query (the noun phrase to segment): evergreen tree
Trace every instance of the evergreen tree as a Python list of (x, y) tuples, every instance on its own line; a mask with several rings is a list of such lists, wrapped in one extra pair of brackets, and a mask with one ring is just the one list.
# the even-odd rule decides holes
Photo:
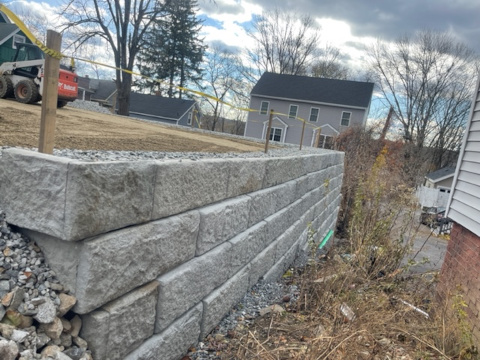
[(163, 16), (157, 18), (154, 25), (146, 36), (147, 44), (140, 53), (138, 66), (142, 75), (165, 81), (163, 85), (147, 79), (143, 79), (135, 84), (142, 89), (147, 89), (152, 93), (158, 92), (162, 93), (166, 90), (168, 97), (173, 97), (178, 94), (178, 97), (182, 98), (182, 91), (177, 90), (174, 85), (184, 86), (189, 81), (197, 81), (201, 76), (201, 70), (200, 66), (206, 48), (198, 35), (203, 22), (195, 17), (196, 0), (178, 0), (169, 1), (165, 7)]

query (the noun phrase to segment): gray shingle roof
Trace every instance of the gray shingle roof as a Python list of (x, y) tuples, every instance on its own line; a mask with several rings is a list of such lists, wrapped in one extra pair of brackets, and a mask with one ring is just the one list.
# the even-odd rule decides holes
[(4, 42), (4, 40), (11, 35), (14, 31), (19, 30), (17, 26), (15, 24), (1, 23), (0, 24), (0, 43)]
[[(178, 120), (182, 116), (195, 104), (195, 100), (170, 98), (152, 95), (131, 92), (130, 97), (130, 112), (133, 113), (144, 114)], [(91, 97), (92, 100), (101, 101), (109, 100), (110, 105), (112, 101), (111, 95), (116, 91), (116, 85), (114, 81), (110, 80), (87, 79), (85, 78), (79, 77), (79, 84), (86, 86), (91, 90), (96, 92)]]
[(453, 167), (446, 167), (430, 173), (426, 175), (426, 177), (434, 182), (437, 180), (450, 176), (454, 176), (455, 170), (457, 168)]
[(262, 96), (287, 99), (308, 101), (312, 102), (343, 105), (357, 107), (367, 108), (370, 103), (374, 85), (373, 83), (310, 77), (304, 76), (288, 75), (265, 72), (251, 91), (251, 96)]
[(90, 98), (93, 100), (99, 100), (103, 101), (110, 97), (116, 90), (116, 83), (112, 80), (106, 80), (90, 79), (89, 85), (90, 89), (94, 90), (95, 94)]
[(170, 98), (152, 95), (135, 93), (131, 93), (130, 104), (130, 112), (133, 112), (152, 115), (167, 118), (178, 119), (188, 111), (193, 106), (195, 102), (194, 100), (184, 99)]
[(9, 19), (6, 15), (6, 14), (0, 11), (0, 23), (11, 23), (11, 21)]

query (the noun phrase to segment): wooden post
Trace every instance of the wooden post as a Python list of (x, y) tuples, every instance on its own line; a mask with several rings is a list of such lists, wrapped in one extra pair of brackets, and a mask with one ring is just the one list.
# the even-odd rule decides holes
[(270, 135), (271, 131), (273, 115), (274, 110), (272, 108), (270, 111), (268, 126), (266, 136), (265, 149), (265, 153), (267, 153), (268, 152), (269, 140)]
[(194, 106), (192, 114), (191, 122), (191, 126), (192, 128), (194, 127), (194, 123), (196, 116), (196, 107)]
[(394, 112), (393, 106), (391, 106), (385, 123), (380, 137), (380, 141), (382, 142), (384, 141), (389, 128), (391, 123), (391, 119)]
[[(52, 57), (50, 55), (46, 55), (44, 67), (43, 89), (42, 98), (41, 120), (39, 142), (39, 152), (43, 153), (52, 154), (54, 146), (56, 114), (58, 95), (58, 84), (60, 60)], [(46, 46), (50, 49), (60, 52), (61, 44), (61, 34), (49, 29), (47, 32), (47, 41)]]
[(319, 143), (321, 132), (321, 128), (317, 128), (316, 136), (315, 140), (314, 147), (317, 148), (319, 147)]
[(299, 150), (302, 150), (303, 141), (305, 128), (306, 122), (307, 121), (303, 121), (302, 131), (301, 135), (300, 144)]

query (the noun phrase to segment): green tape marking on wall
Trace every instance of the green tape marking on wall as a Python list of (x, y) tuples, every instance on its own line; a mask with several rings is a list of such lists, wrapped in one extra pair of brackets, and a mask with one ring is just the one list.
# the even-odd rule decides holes
[(318, 248), (319, 249), (323, 248), (328, 241), (330, 239), (333, 234), (333, 230), (330, 230), (319, 245)]

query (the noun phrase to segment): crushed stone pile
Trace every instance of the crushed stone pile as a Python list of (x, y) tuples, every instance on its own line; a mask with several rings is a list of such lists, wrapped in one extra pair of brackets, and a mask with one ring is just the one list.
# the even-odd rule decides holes
[(78, 335), (82, 324), (80, 317), (71, 311), (76, 302), (75, 297), (69, 295), (57, 278), (55, 273), (49, 268), (39, 247), (23, 235), (14, 231), (6, 222), (6, 215), (0, 208), (0, 360), (11, 360), (18, 359), (22, 360), (45, 359), (72, 360), (92, 360), (91, 354), (87, 349), (89, 344)]
[(72, 102), (69, 102), (67, 106), (75, 108), (80, 109), (98, 112), (99, 113), (109, 114), (111, 115), (112, 114), (110, 110), (106, 108), (95, 102), (91, 101), (80, 100), (76, 100)]

